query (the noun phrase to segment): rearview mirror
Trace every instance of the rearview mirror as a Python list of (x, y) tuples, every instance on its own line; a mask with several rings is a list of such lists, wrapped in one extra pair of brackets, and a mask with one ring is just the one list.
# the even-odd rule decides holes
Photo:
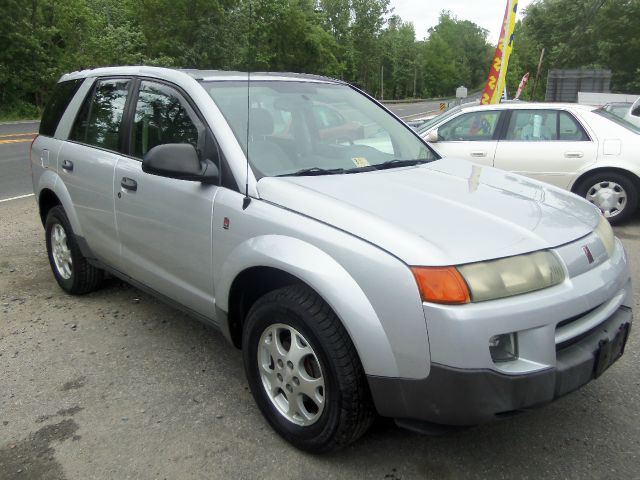
[(184, 143), (166, 144), (158, 145), (149, 150), (144, 156), (142, 163), (142, 168), (143, 172), (154, 175), (182, 180), (197, 181), (210, 184), (218, 182), (219, 174), (218, 167), (210, 160), (201, 161), (195, 148), (192, 144)]
[(425, 140), (429, 143), (435, 143), (439, 141), (438, 129), (434, 129), (427, 133)]

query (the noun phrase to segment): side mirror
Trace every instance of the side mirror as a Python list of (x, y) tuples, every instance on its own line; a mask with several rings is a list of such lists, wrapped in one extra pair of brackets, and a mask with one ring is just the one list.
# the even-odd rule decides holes
[(434, 129), (427, 133), (425, 140), (429, 143), (435, 143), (439, 141), (438, 129)]
[(142, 168), (143, 172), (154, 175), (182, 180), (197, 181), (210, 184), (217, 183), (219, 176), (219, 171), (216, 165), (210, 160), (201, 161), (195, 147), (191, 144), (185, 143), (175, 144), (164, 144), (155, 146), (145, 154), (142, 163)]

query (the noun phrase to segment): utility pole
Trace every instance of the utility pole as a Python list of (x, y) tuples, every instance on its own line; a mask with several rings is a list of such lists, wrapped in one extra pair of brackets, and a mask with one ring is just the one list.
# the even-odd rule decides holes
[(384, 65), (381, 65), (381, 100), (384, 100)]
[(541, 52), (540, 58), (534, 83), (531, 95), (530, 100), (533, 100), (535, 98), (535, 94), (537, 86), (543, 60), (545, 52), (545, 48), (543, 48)]
[(417, 73), (417, 67), (418, 66), (414, 65), (414, 72), (413, 91), (413, 98), (416, 98), (416, 91)]

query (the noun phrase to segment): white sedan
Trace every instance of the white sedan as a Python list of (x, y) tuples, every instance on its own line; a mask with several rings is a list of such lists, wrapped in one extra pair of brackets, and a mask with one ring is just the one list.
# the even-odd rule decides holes
[(444, 157), (453, 156), (467, 159), (479, 164), (492, 166), (528, 176), (574, 192), (598, 206), (612, 224), (626, 219), (637, 209), (640, 189), (640, 128), (602, 109), (586, 105), (546, 103), (509, 103), (505, 104), (457, 107), (429, 121), (417, 132)]

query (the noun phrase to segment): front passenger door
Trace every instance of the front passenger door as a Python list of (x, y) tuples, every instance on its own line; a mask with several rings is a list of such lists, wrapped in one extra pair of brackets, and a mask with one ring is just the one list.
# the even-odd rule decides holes
[(450, 120), (438, 128), (438, 142), (432, 145), (442, 157), (452, 157), (463, 158), (483, 165), (492, 166), (497, 145), (497, 129), (501, 112), (497, 110), (467, 112)]
[(171, 143), (192, 143), (204, 158), (217, 159), (217, 150), (207, 129), (185, 97), (172, 85), (142, 79), (139, 86), (130, 127), (129, 155), (121, 158), (116, 167), (114, 191), (117, 192), (115, 202), (116, 220), (121, 249), (120, 270), (142, 284), (171, 299), (209, 318), (214, 317), (214, 304), (212, 270), (212, 214), (214, 198), (219, 187), (198, 182), (173, 179), (142, 173), (141, 160), (150, 149), (157, 145)]

